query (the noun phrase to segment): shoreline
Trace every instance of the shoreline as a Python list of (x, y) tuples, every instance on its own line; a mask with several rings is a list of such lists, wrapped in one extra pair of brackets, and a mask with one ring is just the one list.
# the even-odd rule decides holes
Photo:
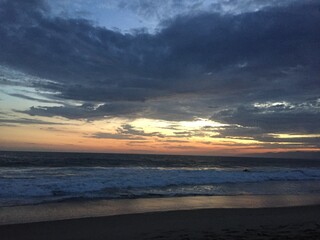
[(4, 225), (30, 223), (77, 219), (114, 216), (149, 213), (207, 209), (260, 209), (273, 208), (296, 207), (320, 205), (320, 194), (312, 194), (308, 195), (248, 195), (226, 196), (202, 196), (182, 197), (160, 198), (128, 199), (106, 200), (66, 202), (29, 205), (6, 207), (0, 207), (0, 226)]
[(54, 239), (88, 239), (92, 240), (99, 239), (146, 239), (224, 239), (228, 240), (235, 239), (319, 239), (320, 233), (320, 205), (315, 206), (305, 206), (266, 208), (230, 208), (185, 210), (143, 213), (98, 217), (29, 223), (20, 224), (4, 225), (0, 226), (0, 235), (2, 240), (16, 240), (23, 239), (27, 240)]

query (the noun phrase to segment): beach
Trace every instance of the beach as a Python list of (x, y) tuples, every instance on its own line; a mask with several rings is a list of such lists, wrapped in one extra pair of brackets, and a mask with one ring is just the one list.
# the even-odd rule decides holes
[(109, 200), (86, 202), (73, 202), (7, 207), (0, 208), (0, 235), (2, 240), (30, 239), (34, 240), (41, 239), (180, 239), (320, 239), (320, 199), (318, 195), (300, 196), (240, 196), (190, 197), (155, 199)]
[(223, 239), (320, 239), (320, 162), (280, 159), (228, 158), (192, 156), (129, 155), (113, 154), (40, 153), (3, 152), (0, 158), (0, 240), (39, 239), (86, 239), (90, 240), (101, 239)]
[(41, 239), (92, 239), (194, 239), (320, 239), (320, 205), (315, 206), (267, 208), (235, 209), (207, 209), (155, 212), (99, 217), (29, 223), (4, 225), (0, 226), (0, 233), (1, 239), (6, 240), (30, 239), (34, 240)]

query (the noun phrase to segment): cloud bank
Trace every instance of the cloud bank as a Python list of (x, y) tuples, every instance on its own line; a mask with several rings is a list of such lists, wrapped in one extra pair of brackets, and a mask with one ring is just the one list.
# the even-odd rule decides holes
[[(220, 132), (221, 136), (254, 136), (257, 140), (267, 133), (319, 133), (320, 107), (320, 2), (315, 0), (299, 1), (254, 1), (226, 1), (212, 2), (208, 11), (191, 11), (198, 6), (185, 1), (175, 7), (183, 12), (167, 19), (162, 15), (159, 31), (152, 34), (139, 29), (127, 34), (97, 26), (85, 18), (64, 18), (52, 15), (49, 5), (42, 1), (0, 0), (0, 64), (49, 81), (29, 81), (29, 85), (35, 88), (55, 93), (56, 99), (79, 101), (81, 105), (64, 104), (57, 106), (34, 106), (22, 112), (27, 114), (52, 117), (61, 116), (70, 119), (99, 119), (109, 117), (137, 118), (141, 117), (168, 120), (184, 120), (204, 117), (231, 125)], [(139, 6), (133, 3), (123, 4), (119, 7), (131, 9), (145, 15), (154, 15), (152, 1), (142, 1)], [(5, 74), (1, 79), (0, 84), (9, 84)], [(220, 7), (231, 11), (217, 11)], [(100, 134), (96, 137), (109, 137)]]

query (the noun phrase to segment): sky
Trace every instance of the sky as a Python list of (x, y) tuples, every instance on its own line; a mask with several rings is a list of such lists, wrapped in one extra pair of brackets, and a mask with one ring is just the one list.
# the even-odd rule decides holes
[(161, 0), (90, 0), (0, 0), (0, 150), (59, 151), (184, 154), (215, 155), (255, 155), (273, 153), (318, 152), (320, 146), (320, 0)]

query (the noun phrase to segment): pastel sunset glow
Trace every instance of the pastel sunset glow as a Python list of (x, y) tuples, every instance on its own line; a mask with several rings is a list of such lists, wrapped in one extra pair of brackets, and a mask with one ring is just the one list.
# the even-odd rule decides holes
[(0, 0), (0, 150), (56, 151), (130, 153), (211, 155), (227, 156), (260, 155), (271, 153), (320, 152), (320, 6), (317, 0), (250, 1), (184, 0), (179, 2), (172, 0), (161, 1), (137, 0), (88, 1), (10, 0)]

